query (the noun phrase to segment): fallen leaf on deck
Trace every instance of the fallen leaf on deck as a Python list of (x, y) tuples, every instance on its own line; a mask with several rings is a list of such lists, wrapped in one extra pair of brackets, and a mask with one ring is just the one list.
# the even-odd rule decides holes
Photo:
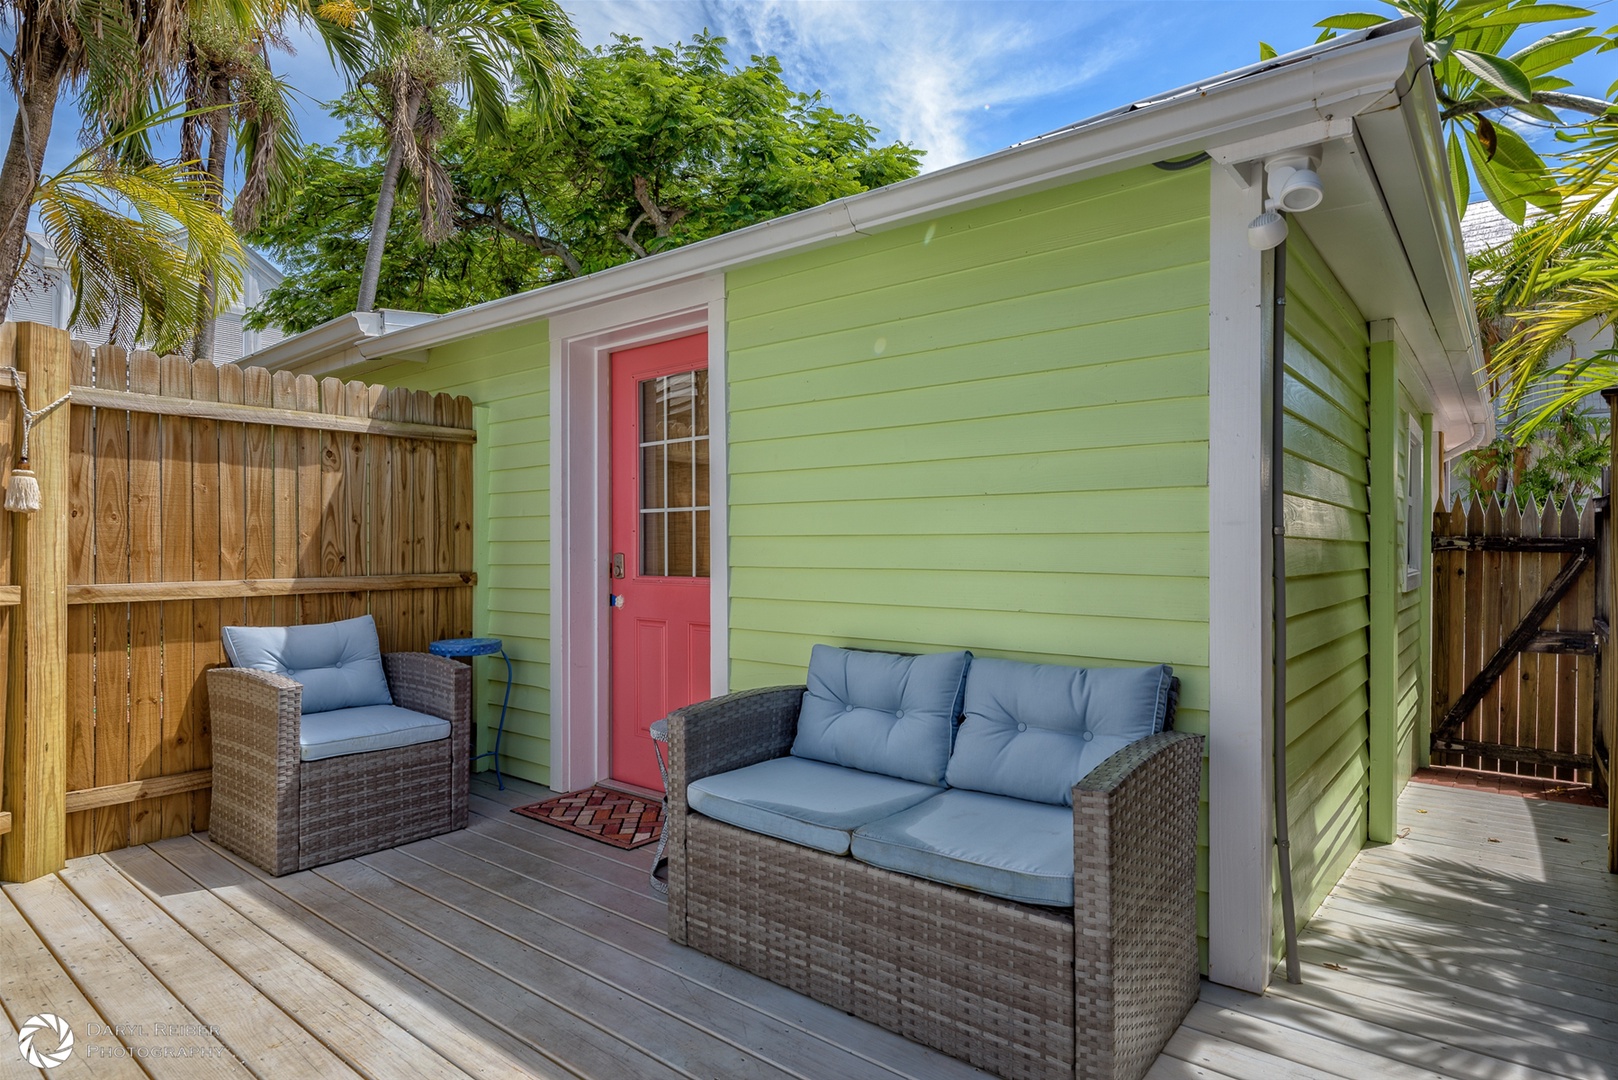
[(1342, 965), (1330, 962), (1323, 962), (1321, 966), (1337, 971), (1347, 971), (1348, 969)]
[(1429, 810), (1419, 808), (1415, 811), (1420, 814), (1425, 814), (1429, 813)]
[(1400, 839), (1406, 838), (1410, 835), (1412, 831), (1410, 827), (1405, 827), (1398, 832), (1397, 837)]
[(1491, 843), (1501, 843), (1501, 840), (1499, 838), (1489, 837), (1486, 839)]

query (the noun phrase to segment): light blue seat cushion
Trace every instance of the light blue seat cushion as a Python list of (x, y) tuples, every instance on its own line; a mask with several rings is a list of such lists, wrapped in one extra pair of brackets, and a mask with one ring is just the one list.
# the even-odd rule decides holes
[(793, 755), (936, 786), (942, 785), (971, 655), (966, 651), (916, 656), (849, 650), (818, 644), (813, 647), (795, 739), (791, 751)]
[(377, 631), (372, 616), (367, 616), (327, 623), (285, 627), (224, 627), (223, 644), (234, 667), (279, 673), (303, 685), (302, 712), (318, 713), (369, 705), (393, 705), (383, 667)]
[(690, 808), (707, 816), (755, 832), (838, 855), (849, 852), (851, 831), (864, 824), (893, 814), (938, 794), (941, 788), (791, 756), (774, 759), (689, 783), (686, 794)]
[(999, 794), (1030, 801), (1071, 806), (1071, 787), (1120, 748), (1164, 729), (1173, 670), (1165, 664), (1141, 668), (1082, 668), (1024, 663), (990, 658), (974, 660), (967, 680), (963, 718), (946, 774), (948, 786)]
[(302, 715), (299, 732), (301, 760), (312, 761), (358, 753), (396, 748), (445, 739), (450, 736), (451, 724), (440, 718), (390, 705), (362, 706)]
[(854, 857), (871, 865), (1012, 900), (1041, 905), (1072, 907), (1074, 875), (1073, 811), (1069, 808), (964, 790), (950, 790), (908, 809), (857, 829), (851, 842)]

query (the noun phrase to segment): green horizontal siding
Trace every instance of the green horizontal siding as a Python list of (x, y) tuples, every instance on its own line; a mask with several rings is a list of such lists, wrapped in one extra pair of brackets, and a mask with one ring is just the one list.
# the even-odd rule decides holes
[[(1287, 572), (1287, 725), (1288, 819), (1299, 924), (1311, 915), (1365, 841), (1368, 773), (1369, 647), (1369, 395), (1366, 323), (1307, 238), (1296, 228), (1288, 242), (1284, 480)], [(1278, 943), (1284, 928), (1278, 908), (1274, 924)]]
[[(1053, 190), (736, 271), (727, 277), (732, 685), (737, 688), (801, 681), (814, 642), (904, 650), (968, 648), (979, 654), (1070, 664), (1172, 663), (1183, 680), (1180, 727), (1207, 730), (1208, 518), (1207, 485), (1208, 180), (1200, 170), (1178, 175), (1143, 169)], [(1206, 889), (1206, 835), (1199, 858), (1199, 883)]]
[[(474, 625), (476, 634), (501, 637), (513, 663), (513, 683), (502, 750), (502, 770), (545, 785), (550, 779), (550, 697), (549, 346), (547, 324), (540, 322), (459, 341), (432, 350), (427, 364), (401, 363), (366, 375), (368, 381), (468, 396), (480, 409), (477, 491), (480, 512), (474, 525), (479, 577), (474, 596)], [(505, 667), (497, 657), (477, 659), (475, 701), (480, 751), (490, 750), (505, 688)]]

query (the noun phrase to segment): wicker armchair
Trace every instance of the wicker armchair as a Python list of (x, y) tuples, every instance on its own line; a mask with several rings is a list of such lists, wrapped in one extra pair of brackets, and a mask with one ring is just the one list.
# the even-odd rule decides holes
[(276, 876), (384, 849), (467, 826), (471, 670), (455, 661), (422, 653), (393, 653), (381, 657), (395, 705), (450, 721), (450, 737), (436, 741), (309, 761), (301, 761), (299, 733), (303, 687), (296, 681), (276, 673), (238, 668), (214, 668), (207, 672), (214, 760), (210, 838)]
[(1074, 787), (1075, 907), (1060, 909), (1022, 904), (915, 878), (737, 828), (689, 810), (688, 783), (783, 755), (792, 747), (804, 686), (749, 690), (677, 710), (670, 716), (668, 932), (672, 939), (1011, 1080), (1053, 1077), (1135, 1080), (1144, 1075), (1197, 997), (1196, 845), (1202, 738), (1170, 731), (1143, 739), (1116, 753)]

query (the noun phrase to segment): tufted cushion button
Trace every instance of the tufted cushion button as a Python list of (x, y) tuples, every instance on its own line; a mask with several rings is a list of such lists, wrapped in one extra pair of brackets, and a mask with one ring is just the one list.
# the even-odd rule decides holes
[(1082, 736), (1083, 740), (1087, 742), (1093, 740), (1094, 736), (1093, 731), (1085, 730)]
[(904, 711), (901, 709), (895, 712), (896, 719), (901, 719), (904, 715)]
[(851, 703), (845, 706), (845, 712), (850, 712), (854, 711), (854, 707)]
[(1017, 731), (1026, 731), (1027, 727), (1026, 723), (1019, 722), (1017, 725)]

